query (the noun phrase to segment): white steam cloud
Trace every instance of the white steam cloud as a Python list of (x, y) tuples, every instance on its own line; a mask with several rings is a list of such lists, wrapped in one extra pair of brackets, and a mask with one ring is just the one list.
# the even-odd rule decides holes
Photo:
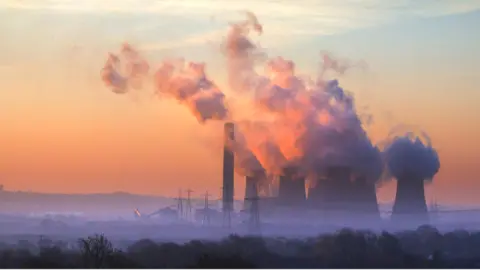
[[(341, 75), (351, 68), (365, 68), (365, 63), (351, 63), (345, 60), (339, 60), (324, 51), (320, 60), (321, 65), (316, 75), (308, 78), (297, 76), (294, 62), (280, 57), (269, 58), (248, 36), (253, 33), (261, 36), (264, 29), (253, 13), (247, 12), (246, 20), (236, 23), (232, 23), (222, 46), (232, 98), (245, 98), (258, 117), (245, 119), (237, 117), (231, 106), (227, 107), (224, 92), (206, 75), (204, 63), (188, 62), (182, 59), (174, 61), (163, 61), (158, 69), (152, 74), (155, 94), (175, 100), (189, 109), (199, 122), (228, 120), (236, 125), (236, 139), (227, 143), (236, 156), (236, 172), (242, 175), (251, 176), (263, 172), (270, 176), (282, 174), (285, 168), (295, 166), (303, 176), (324, 174), (329, 167), (336, 166), (349, 167), (357, 176), (361, 176), (372, 184), (378, 182), (384, 170), (384, 158), (386, 158), (389, 170), (394, 176), (405, 170), (413, 171), (427, 179), (432, 177), (438, 170), (439, 165), (437, 153), (433, 149), (418, 142), (399, 138), (387, 146), (383, 157), (379, 148), (373, 144), (364, 129), (361, 116), (356, 109), (354, 97), (351, 93), (343, 89), (337, 79), (326, 79), (328, 72)], [(110, 54), (102, 73), (102, 80), (116, 93), (126, 93), (133, 88), (141, 88), (143, 79), (149, 76), (149, 65), (130, 45), (124, 45), (119, 55)], [(263, 72), (259, 72), (259, 67), (263, 66)]]

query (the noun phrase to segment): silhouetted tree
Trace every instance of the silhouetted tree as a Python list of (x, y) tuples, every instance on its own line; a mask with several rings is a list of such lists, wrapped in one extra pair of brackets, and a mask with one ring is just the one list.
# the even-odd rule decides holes
[(153, 241), (149, 239), (143, 239), (136, 242), (127, 248), (127, 252), (132, 259), (138, 262), (141, 262), (144, 267), (149, 268), (165, 268), (166, 266), (164, 260), (160, 256), (160, 248), (158, 244)]
[(14, 263), (14, 259), (13, 259), (15, 250), (11, 249), (3, 249), (0, 255), (0, 268), (4, 269), (11, 268), (15, 268)]
[(88, 268), (104, 268), (108, 265), (109, 261), (113, 255), (114, 249), (111, 242), (102, 234), (98, 235), (90, 236), (86, 239), (82, 238), (78, 241), (82, 259), (84, 266)]
[(65, 242), (60, 242), (41, 237), (36, 245), (26, 240), (21, 240), (15, 245), (4, 244), (0, 253), (0, 268), (182, 268), (338, 268), (472, 268), (480, 268), (480, 233), (460, 230), (443, 234), (431, 226), (421, 226), (417, 230), (394, 233), (383, 232), (379, 235), (368, 231), (344, 229), (337, 232), (307, 239), (244, 237), (233, 235), (217, 242), (194, 240), (184, 244), (168, 243), (159, 243), (146, 239), (135, 242), (117, 242), (126, 246), (125, 252), (115, 249), (110, 241), (103, 235), (94, 235), (78, 241), (78, 249), (69, 249)]

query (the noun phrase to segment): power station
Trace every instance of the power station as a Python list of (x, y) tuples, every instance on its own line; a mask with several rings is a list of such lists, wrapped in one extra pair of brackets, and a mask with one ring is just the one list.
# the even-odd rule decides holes
[[(242, 210), (234, 211), (234, 174), (235, 158), (231, 142), (235, 140), (235, 127), (233, 123), (224, 123), (223, 180), (221, 204), (221, 212), (210, 207), (207, 191), (202, 209), (195, 209), (195, 214), (192, 213), (191, 190), (186, 190), (188, 196), (184, 199), (180, 190), (177, 200), (176, 211), (169, 207), (148, 215), (141, 215), (139, 211), (135, 209), (135, 217), (144, 219), (154, 215), (172, 216), (176, 213), (176, 219), (186, 221), (193, 219), (199, 221), (205, 225), (210, 225), (212, 220), (216, 220), (220, 223), (223, 215), (223, 225), (230, 229), (233, 224), (239, 224), (238, 217), (244, 217), (242, 222), (248, 224), (249, 233), (260, 233), (261, 219), (280, 218), (287, 222), (298, 220), (308, 220), (312, 217), (329, 222), (345, 224), (349, 222), (362, 223), (363, 221), (374, 222), (380, 221), (380, 210), (378, 205), (375, 184), (377, 180), (367, 173), (356, 170), (347, 166), (334, 166), (320, 167), (312, 174), (307, 174), (297, 166), (292, 165), (284, 166), (280, 173), (276, 175), (269, 174), (262, 168), (251, 171), (244, 177), (245, 185), (245, 194)], [(428, 223), (429, 219), (424, 190), (425, 179), (420, 172), (409, 171), (407, 167), (403, 173), (395, 173), (397, 185), (396, 195), (391, 217), (395, 224), (402, 223), (408, 223), (416, 225)], [(308, 178), (308, 192), (306, 191), (307, 185)]]
[[(347, 166), (332, 166), (320, 169), (315, 174), (315, 179), (306, 193), (306, 180), (307, 176), (301, 173), (298, 167), (291, 165), (283, 168), (282, 173), (278, 175), (277, 192), (276, 196), (259, 197), (259, 187), (260, 183), (272, 182), (264, 170), (256, 170), (249, 175), (245, 176), (245, 196), (243, 208), (244, 212), (255, 212), (254, 216), (258, 215), (259, 207), (266, 212), (273, 213), (280, 209), (284, 209), (288, 213), (298, 214), (307, 210), (322, 211), (325, 217), (368, 217), (369, 221), (381, 219), (377, 201), (375, 181)], [(392, 217), (393, 221), (396, 217), (408, 215), (414, 217), (420, 222), (428, 221), (428, 212), (425, 200), (423, 180), (411, 174), (407, 174), (396, 180), (398, 184)], [(223, 157), (223, 189), (222, 208), (224, 216), (224, 221), (229, 227), (234, 210), (234, 153), (228, 146), (230, 141), (235, 139), (235, 127), (233, 123), (224, 123), (224, 137), (225, 143)]]

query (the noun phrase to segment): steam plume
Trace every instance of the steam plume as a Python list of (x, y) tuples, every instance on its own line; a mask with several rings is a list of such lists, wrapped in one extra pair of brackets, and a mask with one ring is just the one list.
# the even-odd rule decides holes
[(438, 171), (440, 167), (440, 161), (436, 150), (432, 146), (428, 137), (429, 136), (424, 136), (424, 142), (420, 137), (415, 135), (412, 133), (408, 133), (402, 136), (395, 136), (387, 145), (384, 151), (386, 162), (390, 175), (398, 179), (402, 179), (401, 176), (406, 174), (415, 176), (415, 179), (426, 180), (432, 180), (434, 176)]
[(185, 62), (181, 60), (176, 62), (169, 61), (165, 61), (157, 71), (154, 76), (154, 82), (157, 94), (175, 99), (182, 104), (188, 107), (197, 120), (202, 123), (208, 120), (222, 120), (227, 117), (228, 111), (224, 100), (225, 96), (221, 90), (210, 80), (206, 76), (204, 63)]
[(137, 89), (142, 87), (142, 81), (149, 71), (149, 66), (146, 60), (142, 58), (138, 52), (133, 47), (127, 43), (124, 43), (118, 55), (116, 54), (110, 53), (102, 70), (102, 79), (105, 84), (112, 89), (113, 92), (119, 94), (125, 94), (132, 88)]
[(247, 36), (253, 30), (262, 33), (258, 20), (249, 14), (246, 21), (232, 25), (225, 44), (229, 81), (231, 88), (239, 93), (251, 93), (253, 97), (251, 101), (256, 110), (260, 111), (264, 119), (252, 121), (240, 128), (245, 146), (258, 160), (268, 173), (279, 174), (285, 166), (298, 166), (305, 175), (322, 167), (337, 165), (347, 166), (369, 176), (370, 180), (376, 181), (382, 170), (380, 151), (371, 143), (363, 128), (360, 118), (355, 108), (353, 95), (340, 87), (337, 80), (327, 80), (323, 78), (325, 71), (330, 70), (343, 73), (349, 66), (324, 55), (322, 66), (315, 78), (301, 78), (296, 75), (294, 63), (281, 57), (271, 58), (264, 63), (265, 71), (262, 75), (256, 72), (255, 66), (265, 57)]
[[(235, 119), (226, 104), (224, 93), (205, 75), (205, 64), (188, 62), (183, 60), (162, 62), (159, 69), (153, 74), (154, 88), (157, 95), (177, 100), (181, 104), (187, 106), (200, 123), (210, 120), (223, 120), (227, 118), (236, 124), (236, 140), (228, 143), (236, 155), (238, 174), (249, 175), (262, 169), (269, 175), (281, 175), (286, 167), (295, 166), (303, 176), (334, 166), (348, 167), (367, 178), (371, 182), (377, 181), (382, 171), (383, 167), (380, 151), (370, 140), (363, 127), (361, 115), (357, 112), (353, 95), (341, 87), (338, 80), (325, 78), (328, 70), (340, 75), (350, 68), (362, 65), (336, 59), (330, 54), (323, 52), (318, 73), (309, 78), (297, 76), (295, 62), (279, 57), (270, 58), (248, 37), (252, 32), (261, 35), (264, 29), (253, 13), (247, 12), (245, 20), (237, 23), (232, 23), (223, 46), (223, 54), (227, 63), (228, 82), (235, 98), (246, 97), (253, 109), (259, 115), (254, 119)], [(117, 93), (126, 93), (131, 88), (141, 88), (141, 79), (148, 76), (149, 66), (132, 47), (126, 43), (118, 56), (111, 54), (102, 72), (102, 80)], [(258, 65), (263, 65), (265, 71), (257, 72)]]
[[(212, 81), (208, 79), (205, 73), (205, 63), (186, 62), (182, 59), (174, 61), (165, 60), (154, 74), (154, 85), (156, 94), (162, 96), (175, 99), (182, 104), (187, 106), (200, 123), (204, 123), (208, 120), (222, 120), (227, 117), (228, 111), (224, 99), (225, 97), (223, 93)], [(111, 88), (114, 93), (121, 94), (127, 93), (131, 88), (138, 89), (142, 88), (143, 83), (149, 72), (149, 65), (131, 45), (125, 43), (122, 47), (119, 55), (110, 53), (102, 71), (102, 79), (107, 86)]]

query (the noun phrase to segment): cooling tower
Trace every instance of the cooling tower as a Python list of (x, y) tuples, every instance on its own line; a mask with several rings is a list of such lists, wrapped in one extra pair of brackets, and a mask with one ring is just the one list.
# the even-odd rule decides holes
[(311, 187), (309, 188), (308, 197), (308, 202), (309, 206), (315, 209), (319, 209), (323, 205), (324, 205), (327, 200), (329, 189), (328, 185), (329, 183), (325, 177), (317, 177), (315, 184)]
[(424, 190), (424, 180), (411, 174), (405, 174), (397, 178), (397, 187), (395, 201), (392, 213), (392, 219), (403, 221), (411, 220), (417, 222), (428, 222), (428, 213)]
[(306, 200), (305, 183), (305, 177), (297, 175), (298, 170), (294, 167), (288, 167), (283, 170), (283, 175), (281, 175), (279, 180), (278, 201), (279, 205), (284, 206), (294, 207), (303, 206)]
[(325, 171), (319, 171), (315, 185), (309, 189), (309, 196), (308, 198), (309, 206), (315, 209), (329, 210), (346, 209), (343, 205), (349, 200), (348, 195), (351, 189), (350, 174), (350, 169), (347, 167), (334, 166), (336, 167), (330, 167)]
[(328, 195), (325, 199), (325, 205), (328, 209), (343, 210), (347, 208), (351, 201), (352, 186), (351, 175), (351, 171), (350, 167), (338, 166), (327, 168), (327, 179), (325, 183), (325, 188), (329, 191), (325, 193)]
[(374, 215), (379, 217), (378, 201), (377, 201), (375, 184), (369, 182), (365, 176), (359, 176), (355, 177), (354, 182), (352, 188), (352, 198), (353, 208), (360, 213), (364, 213), (370, 216)]
[(244, 208), (245, 210), (249, 209), (251, 203), (251, 199), (257, 197), (258, 195), (258, 185), (260, 181), (264, 180), (265, 175), (264, 171), (254, 171), (252, 175), (248, 176), (245, 177), (246, 181), (245, 193)]
[(224, 128), (224, 138), (225, 142), (224, 146), (223, 163), (223, 211), (225, 212), (229, 211), (233, 211), (234, 179), (234, 155), (231, 149), (227, 148), (227, 142), (230, 140), (234, 140), (234, 123), (225, 123)]

